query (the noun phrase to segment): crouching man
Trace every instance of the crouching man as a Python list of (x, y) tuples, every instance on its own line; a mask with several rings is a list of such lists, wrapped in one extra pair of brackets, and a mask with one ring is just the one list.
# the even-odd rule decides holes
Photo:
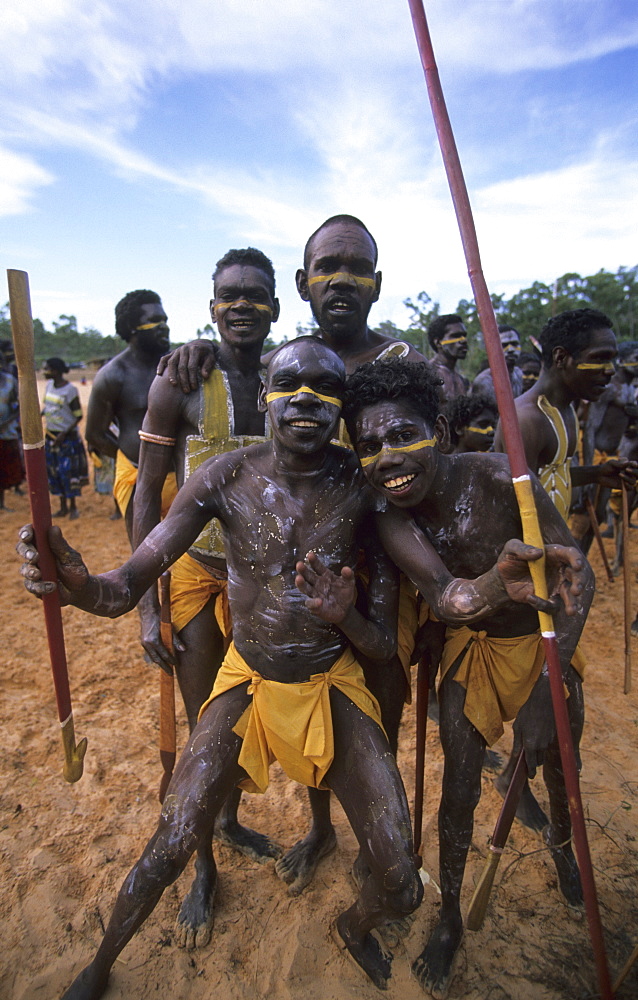
[[(451, 980), (452, 964), (462, 936), (460, 892), (473, 826), (473, 813), (480, 797), (482, 764), (486, 745), (492, 745), (503, 733), (502, 720), (515, 719), (515, 738), (524, 745), (530, 777), (541, 763), (550, 801), (551, 823), (544, 833), (557, 869), (560, 888), (571, 908), (583, 908), (580, 878), (570, 842), (571, 826), (538, 619), (531, 607), (511, 603), (485, 615), (474, 627), (448, 627), (441, 665), (442, 678), (439, 690), (440, 732), (445, 759), (439, 826), (440, 872), (442, 901), (439, 922), (413, 968), (422, 986), (436, 997), (444, 996)], [(369, 483), (395, 506), (394, 517), (387, 513), (378, 519), (381, 541), (399, 568), (428, 596), (429, 579), (423, 579), (423, 559), (415, 534), (415, 524), (429, 536), (449, 571), (461, 576), (476, 576), (490, 567), (506, 540), (523, 534), (507, 459), (503, 455), (473, 454), (447, 455), (449, 428), (440, 413), (437, 377), (424, 365), (410, 365), (396, 358), (362, 366), (348, 380), (345, 421)], [(581, 677), (583, 664), (576, 648), (593, 595), (593, 576), (583, 557), (580, 561), (583, 589), (577, 605), (565, 591), (566, 606), (556, 610), (555, 623), (574, 745), (578, 749), (584, 719)], [(538, 481), (534, 480), (535, 499), (544, 540), (567, 547), (572, 539), (566, 525)]]
[[(337, 928), (346, 948), (378, 987), (385, 988), (391, 972), (391, 957), (383, 953), (370, 931), (384, 921), (405, 916), (418, 906), (423, 892), (414, 861), (409, 814), (403, 785), (380, 720), (378, 704), (368, 690), (352, 648), (387, 662), (396, 643), (396, 573), (378, 544), (374, 520), (386, 502), (367, 486), (355, 454), (331, 444), (341, 410), (345, 378), (344, 362), (319, 340), (304, 337), (280, 348), (270, 360), (261, 404), (268, 409), (274, 439), (210, 459), (186, 481), (165, 520), (152, 531), (123, 567), (99, 576), (91, 576), (77, 553), (69, 548), (55, 528), (51, 533), (63, 600), (98, 615), (115, 617), (131, 609), (161, 572), (186, 550), (213, 516), (223, 524), (228, 569), (228, 593), (235, 637), (166, 793), (158, 827), (123, 884), (98, 953), (65, 993), (65, 1000), (94, 1000), (104, 993), (112, 963), (173, 881), (178, 877), (203, 838), (209, 838), (219, 809), (235, 785), (264, 792), (270, 762), (276, 758), (289, 776), (310, 786), (331, 788), (341, 802), (356, 835), (369, 870), (354, 904), (337, 918)], [(424, 537), (421, 545), (433, 610), (449, 620), (462, 621), (493, 612), (516, 592), (520, 600), (536, 602), (524, 559), (538, 558), (541, 551), (517, 544), (478, 580), (454, 580)], [(24, 528), (18, 549), (27, 561), (22, 570), (28, 590), (39, 595), (54, 586), (41, 581), (30, 528)], [(370, 576), (365, 615), (357, 609), (353, 569), (363, 548)]]

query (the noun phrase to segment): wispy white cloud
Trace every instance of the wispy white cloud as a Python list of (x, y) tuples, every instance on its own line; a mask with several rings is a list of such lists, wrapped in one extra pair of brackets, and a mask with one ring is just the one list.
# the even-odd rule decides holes
[(54, 177), (27, 156), (16, 153), (0, 146), (0, 216), (21, 214), (31, 210), (37, 190), (54, 182)]

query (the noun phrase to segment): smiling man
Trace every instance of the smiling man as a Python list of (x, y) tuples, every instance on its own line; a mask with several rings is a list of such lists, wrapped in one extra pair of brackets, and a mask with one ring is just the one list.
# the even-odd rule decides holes
[[(393, 957), (383, 952), (370, 931), (389, 918), (403, 917), (418, 907), (423, 891), (414, 860), (408, 806), (396, 762), (382, 727), (378, 702), (367, 688), (354, 651), (387, 663), (396, 643), (397, 588), (395, 571), (378, 544), (375, 523), (385, 502), (368, 487), (354, 452), (330, 444), (341, 412), (345, 373), (342, 361), (317, 338), (303, 338), (281, 347), (271, 360), (261, 398), (273, 428), (273, 440), (209, 459), (184, 483), (166, 519), (153, 530), (124, 566), (98, 577), (90, 576), (79, 555), (68, 547), (57, 529), (50, 530), (63, 600), (97, 615), (115, 617), (131, 609), (161, 572), (190, 547), (213, 516), (223, 525), (234, 639), (168, 788), (157, 829), (123, 884), (97, 955), (66, 992), (64, 1000), (95, 1000), (104, 994), (113, 962), (212, 829), (218, 811), (238, 782), (251, 791), (265, 791), (270, 761), (276, 758), (290, 777), (314, 788), (331, 788), (342, 803), (365, 858), (367, 872), (355, 903), (336, 919), (343, 944), (376, 985), (386, 989)], [(420, 582), (438, 616), (461, 624), (516, 601), (536, 602), (526, 564), (541, 552), (514, 541), (478, 580), (454, 580), (424, 535), (414, 525), (412, 550), (420, 552)], [(21, 529), (18, 551), (27, 560), (22, 571), (28, 591), (41, 596), (56, 586), (41, 581), (31, 527)], [(365, 613), (358, 610), (354, 570), (363, 549), (370, 574)]]
[[(88, 406), (85, 435), (89, 448), (98, 454), (102, 453), (116, 459), (114, 494), (121, 512), (125, 518), (128, 534), (132, 539), (133, 507), (131, 501), (135, 487), (139, 454), (139, 434), (147, 407), (148, 393), (160, 359), (169, 349), (169, 327), (160, 297), (153, 291), (145, 289), (129, 292), (115, 307), (116, 332), (127, 344), (126, 349), (106, 364), (95, 377)], [(175, 476), (172, 472), (165, 485), (164, 503), (167, 509), (176, 492)], [(114, 422), (118, 425), (119, 437), (115, 437), (109, 428)]]
[[(570, 842), (571, 830), (567, 802), (537, 616), (531, 608), (513, 604), (486, 615), (472, 627), (448, 627), (442, 660), (439, 693), (440, 734), (445, 760), (439, 820), (440, 879), (442, 904), (438, 922), (413, 968), (424, 989), (443, 997), (451, 981), (453, 960), (463, 935), (460, 892), (473, 826), (473, 814), (481, 793), (481, 770), (485, 749), (503, 734), (503, 720), (515, 719), (515, 734), (524, 748), (530, 775), (542, 762), (551, 807), (551, 824), (545, 836), (557, 868), (560, 888), (570, 906), (582, 909), (582, 888)], [(501, 455), (474, 454), (450, 455), (441, 453), (447, 449), (448, 426), (440, 411), (437, 378), (424, 366), (410, 365), (399, 359), (389, 359), (361, 367), (347, 382), (346, 422), (369, 483), (399, 509), (378, 519), (382, 543), (398, 567), (424, 592), (422, 558), (415, 540), (416, 526), (428, 534), (447, 568), (459, 576), (473, 577), (487, 570), (507, 538), (523, 536), (507, 459)], [(583, 725), (582, 662), (574, 655), (593, 593), (593, 577), (582, 557), (574, 556), (585, 572), (585, 586), (578, 607), (557, 610), (555, 622), (574, 742), (577, 748)], [(533, 482), (542, 533), (547, 542), (570, 547), (570, 532), (538, 482)]]

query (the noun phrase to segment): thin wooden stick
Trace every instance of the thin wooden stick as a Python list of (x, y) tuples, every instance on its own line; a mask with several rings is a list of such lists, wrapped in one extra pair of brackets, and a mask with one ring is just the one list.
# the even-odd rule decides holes
[(514, 820), (521, 793), (528, 775), (524, 752), (520, 750), (515, 769), (498, 817), (485, 866), (475, 890), (467, 912), (466, 925), (472, 931), (479, 931), (483, 924), (496, 872)]
[[(437, 68), (422, 0), (408, 0), (438, 137), (459, 227), (470, 278), (486, 346), (513, 483), (519, 507), (525, 543), (543, 548), (543, 540), (534, 501), (533, 492), (510, 382), (493, 306), (484, 277), (471, 207)], [(578, 779), (578, 774), (567, 708), (558, 647), (552, 617), (539, 611), (539, 621), (543, 639), (562, 766), (581, 877), (589, 929), (597, 970), (600, 992), (603, 1000), (612, 1000), (611, 985)], [(529, 564), (535, 592), (541, 598), (547, 598), (544, 558)]]
[[(159, 749), (163, 772), (159, 790), (159, 799), (162, 804), (173, 772), (176, 756), (176, 729), (174, 673), (168, 673), (164, 668), (160, 668), (160, 724)], [(163, 573), (160, 579), (161, 608), (160, 631), (163, 645), (173, 652), (173, 639), (170, 604), (170, 573)]]
[(419, 869), (422, 865), (422, 836), (424, 789), (424, 772), (428, 706), (429, 698), (429, 667), (427, 657), (423, 656), (419, 659), (417, 675), (416, 718), (416, 750), (415, 775), (414, 828), (413, 834), (414, 840), (414, 849)]
[(44, 435), (36, 380), (34, 354), (34, 337), (29, 288), (28, 273), (16, 270), (7, 270), (12, 331), (19, 383), (19, 399), (25, 466), (33, 527), (43, 581), (55, 582), (56, 586), (52, 593), (43, 595), (42, 599), (52, 672), (65, 759), (63, 773), (65, 780), (71, 783), (76, 782), (82, 775), (87, 743), (86, 737), (76, 744), (59, 594), (55, 560), (49, 546), (48, 531), (52, 525), (44, 443)]
[(629, 543), (630, 531), (628, 488), (624, 481), (621, 483), (622, 497), (622, 520), (623, 540), (622, 544), (623, 560), (624, 606), (624, 629), (625, 651), (624, 684), (624, 695), (630, 694), (632, 687), (632, 658), (631, 635), (632, 613), (631, 580), (630, 549)]
[(613, 986), (613, 994), (617, 992), (632, 968), (638, 958), (638, 945), (637, 943), (632, 952), (620, 973)]
[(589, 516), (591, 525), (599, 550), (605, 571), (609, 582), (614, 583), (615, 579), (611, 570), (600, 530), (594, 505), (589, 496), (586, 496), (585, 501), (586, 508)]

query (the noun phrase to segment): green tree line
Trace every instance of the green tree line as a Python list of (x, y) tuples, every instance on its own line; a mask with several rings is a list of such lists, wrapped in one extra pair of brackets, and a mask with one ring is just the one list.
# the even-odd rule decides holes
[[(34, 318), (34, 350), (36, 366), (41, 367), (43, 361), (50, 357), (61, 357), (69, 364), (74, 365), (98, 359), (107, 359), (122, 351), (125, 345), (119, 337), (114, 335), (104, 336), (95, 328), (86, 328), (82, 331), (78, 330), (76, 316), (63, 314), (52, 325), (54, 330), (48, 331), (40, 319)], [(8, 304), (0, 309), (0, 340), (12, 340)]]
[[(638, 340), (638, 265), (631, 268), (621, 267), (614, 273), (602, 269), (593, 275), (583, 277), (576, 273), (566, 273), (550, 285), (536, 281), (528, 288), (522, 289), (508, 299), (502, 294), (492, 294), (491, 298), (499, 325), (511, 325), (518, 331), (524, 348), (531, 349), (530, 336), (537, 337), (545, 324), (551, 317), (566, 310), (587, 307), (599, 310), (609, 317), (619, 340)], [(432, 321), (441, 313), (439, 305), (424, 291), (420, 291), (415, 300), (408, 298), (404, 303), (412, 315), (408, 328), (403, 331), (387, 320), (376, 327), (380, 332), (409, 341), (427, 357), (432, 354), (427, 338), (427, 330)], [(453, 312), (460, 315), (468, 330), (470, 350), (462, 367), (470, 377), (476, 374), (485, 356), (478, 314), (473, 300), (461, 299)]]

